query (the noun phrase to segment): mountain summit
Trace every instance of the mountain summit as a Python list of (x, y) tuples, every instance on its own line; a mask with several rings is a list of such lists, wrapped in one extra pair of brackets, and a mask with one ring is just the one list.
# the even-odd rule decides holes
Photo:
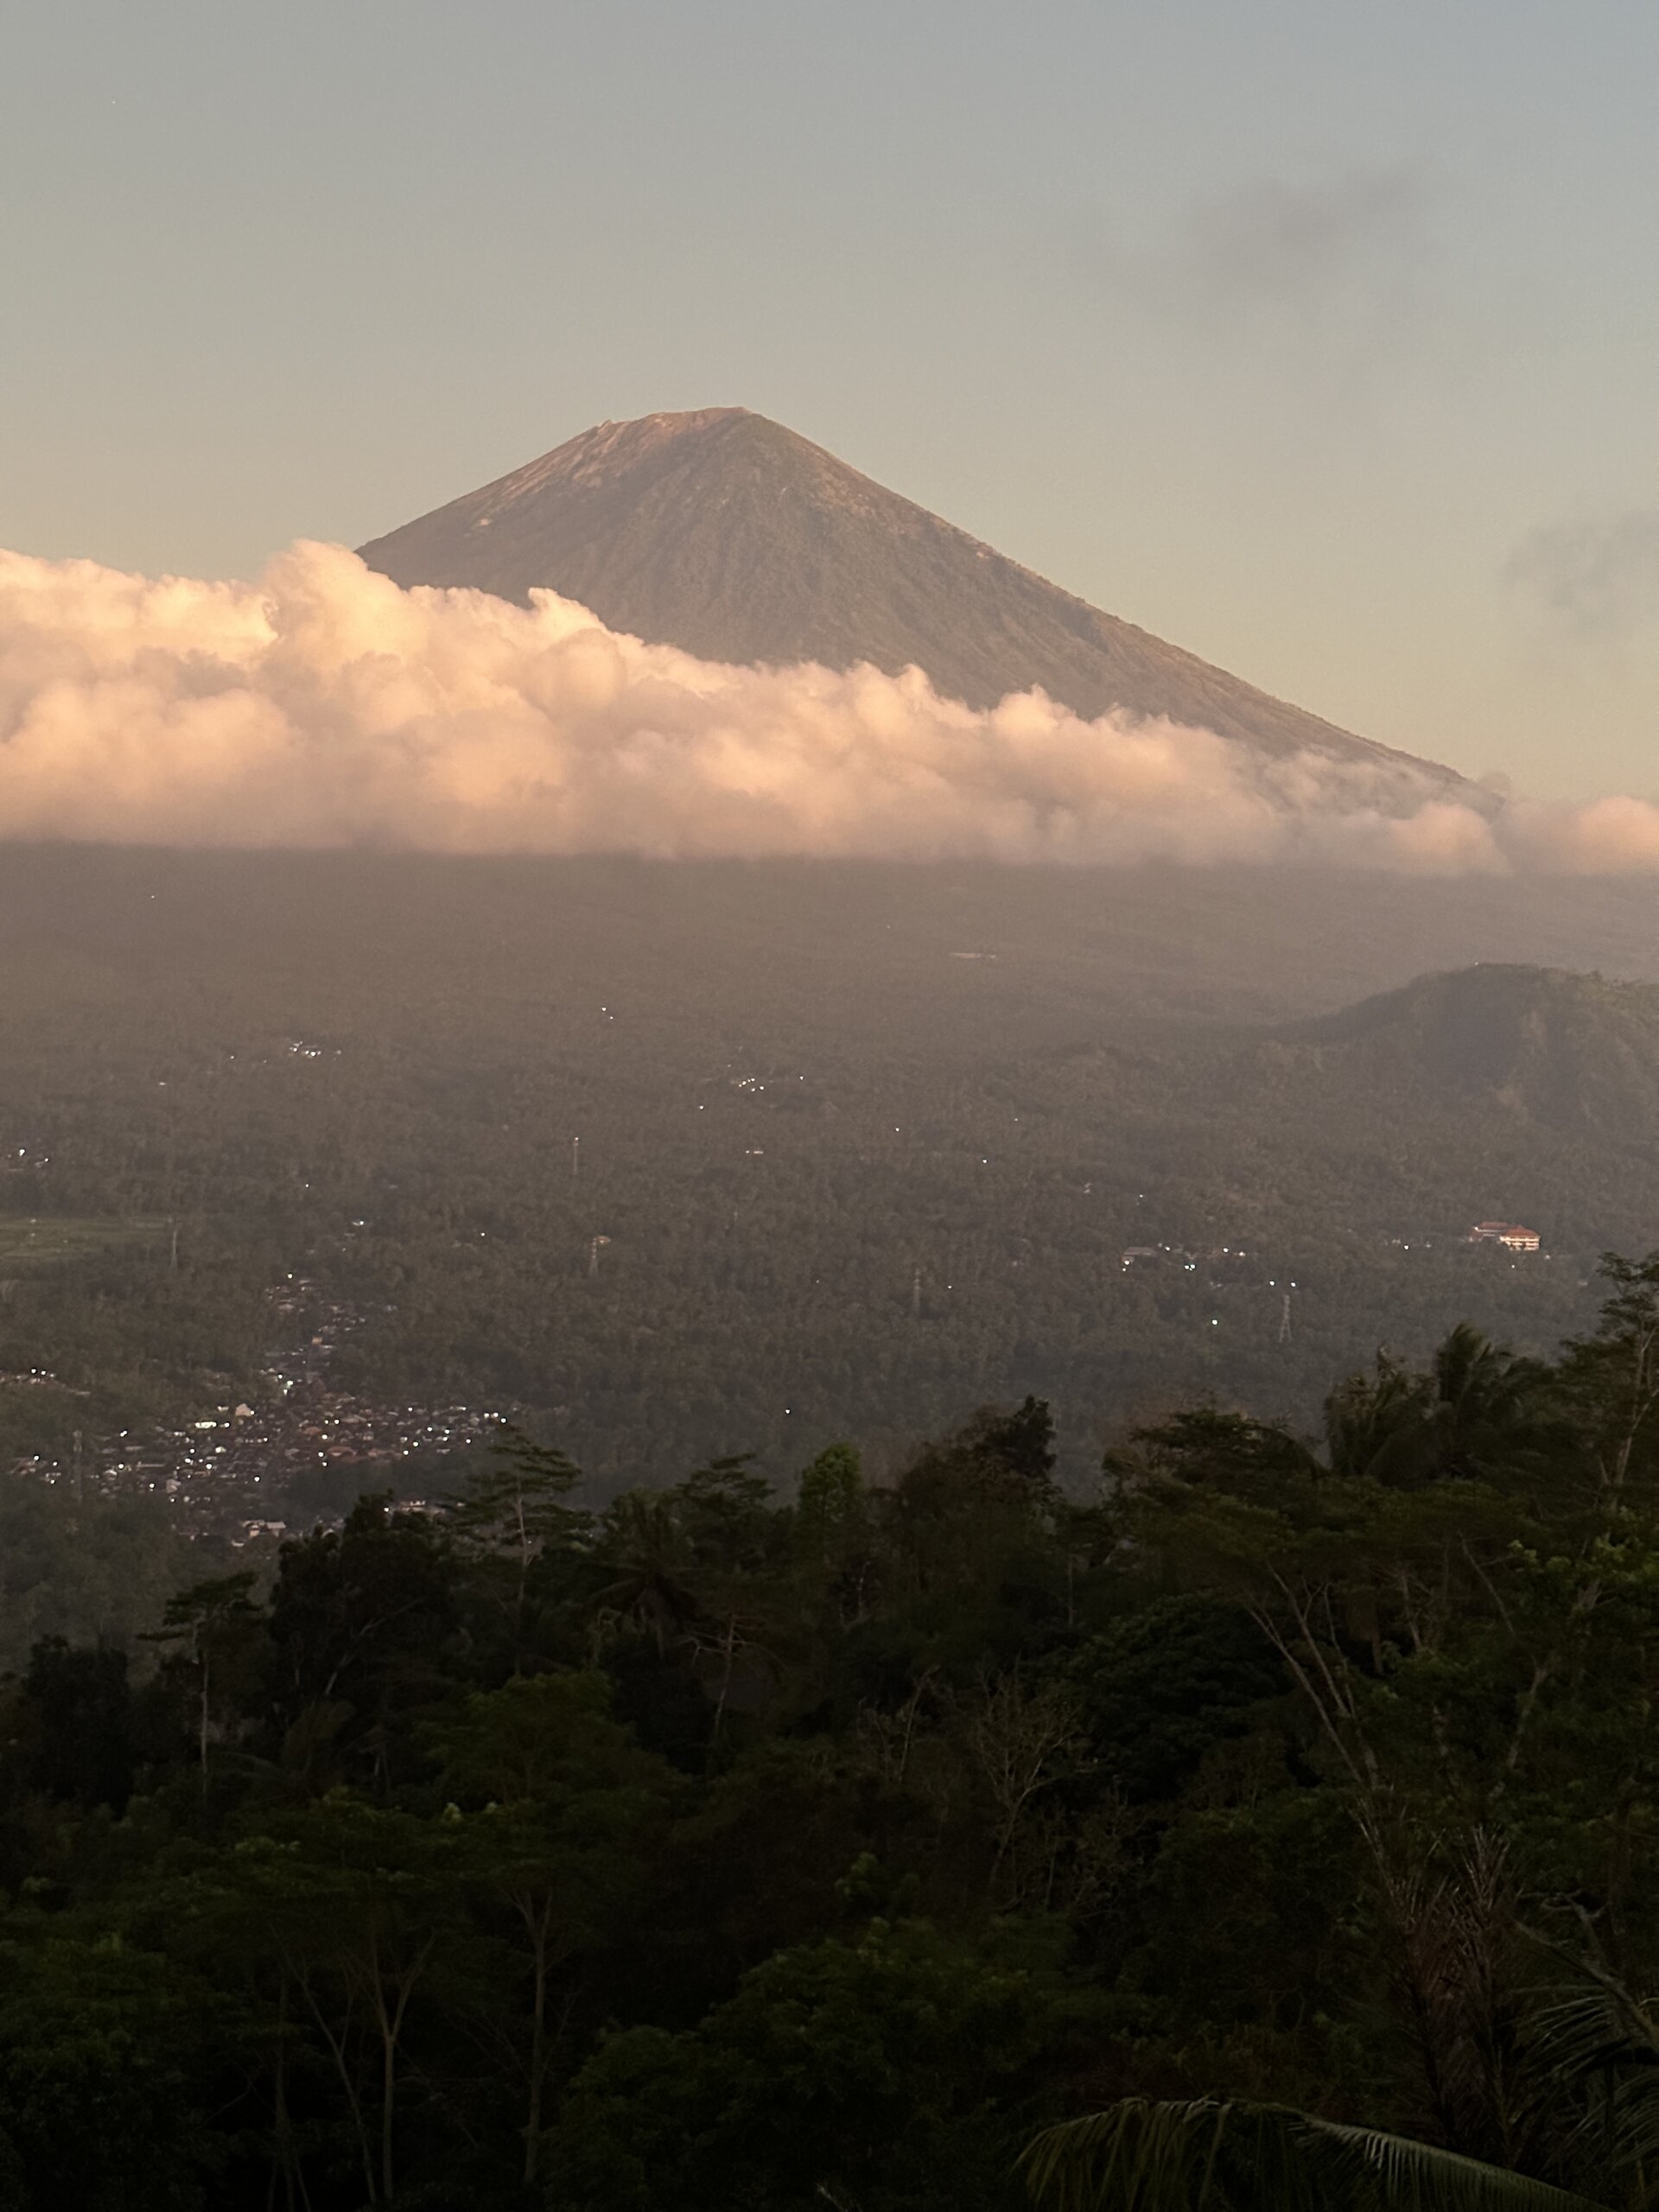
[(1437, 794), (1473, 796), (1456, 773), (1347, 733), (1076, 598), (772, 421), (739, 407), (605, 422), (518, 470), (360, 548), (364, 561), (400, 584), (477, 588), (523, 604), (538, 586), (583, 604), (612, 629), (679, 647), (706, 660), (754, 664), (816, 661), (840, 670), (867, 661), (890, 673), (919, 664), (940, 692), (978, 708), (1035, 685), (1084, 718), (1116, 709), (1204, 727), (1271, 756), (1307, 751), (1369, 769), (1383, 795), (1412, 803)]

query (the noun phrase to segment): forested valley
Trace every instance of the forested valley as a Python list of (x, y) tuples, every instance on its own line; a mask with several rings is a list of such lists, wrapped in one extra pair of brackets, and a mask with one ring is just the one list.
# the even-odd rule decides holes
[(1337, 1382), (1316, 1433), (1196, 1406), (1127, 1436), (1078, 1494), (1056, 1484), (1052, 1414), (1037, 1398), (980, 1414), (874, 1482), (850, 1443), (819, 1451), (782, 1496), (741, 1457), (583, 1510), (575, 1467), (554, 1448), (505, 1435), (447, 1503), (419, 1513), (367, 1493), (341, 1522), (288, 1541), (267, 1583), (246, 1569), (179, 1588), (133, 1652), (44, 1637), (4, 1691), (0, 1752), (0, 2195), (22, 2212), (435, 2207), (894, 2212), (1077, 2201), (1115, 2157), (1149, 2204), (1186, 2202), (1196, 2157), (1232, 2203), (1652, 2202), (1659, 2138), (1654, 1699), (1659, 1664), (1659, 1259), (1606, 1263), (1600, 1321), (1546, 1362), (1516, 1355), (1459, 1325), (1421, 1369), (1385, 1360)]
[[(190, 1536), (239, 1532), (180, 1461), (197, 1425), (277, 1414), (307, 1346), (327, 1340), (327, 1388), (346, 1397), (385, 1482), (417, 1497), (437, 1478), (385, 1431), (388, 1409), (446, 1408), (449, 1434), (501, 1414), (581, 1462), (589, 1504), (719, 1453), (751, 1451), (779, 1483), (830, 1440), (852, 1433), (882, 1472), (977, 1402), (1040, 1395), (1056, 1407), (1062, 1475), (1085, 1479), (1111, 1438), (1202, 1393), (1263, 1414), (1313, 1420), (1329, 1377), (1383, 1345), (1421, 1360), (1452, 1313), (1535, 1352), (1587, 1322), (1596, 1253), (1659, 1240), (1659, 994), (1560, 966), (1647, 974), (1653, 936), (1643, 901), (1630, 890), (1422, 885), (1408, 902), (1358, 878), (1166, 871), (1090, 873), (430, 861), (416, 856), (152, 855), (15, 849), (0, 880), (0, 1461), (131, 1512), (157, 1497)], [(260, 1487), (232, 1500), (245, 1526), (343, 1513), (363, 1477), (294, 1418)], [(1522, 1258), (1465, 1241), (1472, 1221), (1530, 1222), (1544, 1249)], [(1501, 945), (1555, 966), (1471, 965)]]

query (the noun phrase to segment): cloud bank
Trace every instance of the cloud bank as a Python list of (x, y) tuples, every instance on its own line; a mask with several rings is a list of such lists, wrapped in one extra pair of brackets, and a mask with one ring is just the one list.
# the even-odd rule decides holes
[(339, 546), (299, 543), (253, 585), (159, 579), (0, 552), (0, 838), (263, 848), (374, 846), (459, 853), (633, 854), (667, 858), (805, 855), (1075, 863), (1332, 861), (1418, 872), (1659, 868), (1659, 807), (1618, 798), (1574, 813), (1508, 806), (1497, 817), (1434, 791), (1402, 810), (1399, 774), (1311, 753), (1269, 762), (1206, 731), (1113, 715), (1087, 723), (1033, 692), (982, 712), (940, 698), (920, 672), (726, 667), (608, 632), (582, 608), (545, 593), (526, 611), (479, 593), (399, 588)]

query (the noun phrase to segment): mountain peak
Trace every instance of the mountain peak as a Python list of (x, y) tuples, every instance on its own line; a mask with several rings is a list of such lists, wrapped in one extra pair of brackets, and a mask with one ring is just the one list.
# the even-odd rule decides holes
[(538, 587), (584, 604), (609, 627), (716, 661), (760, 665), (815, 661), (837, 670), (868, 662), (889, 673), (919, 665), (941, 693), (980, 709), (1033, 687), (1087, 720), (1113, 710), (1205, 728), (1268, 757), (1309, 751), (1367, 772), (1371, 802), (1390, 810), (1439, 796), (1482, 802), (1455, 772), (1350, 734), (1077, 598), (765, 416), (731, 405), (601, 423), (513, 472), (359, 549), (364, 560), (400, 584), (474, 588), (524, 604)]

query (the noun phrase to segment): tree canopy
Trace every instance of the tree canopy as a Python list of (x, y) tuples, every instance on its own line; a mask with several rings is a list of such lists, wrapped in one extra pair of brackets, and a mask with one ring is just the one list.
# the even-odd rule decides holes
[(1309, 1433), (1200, 1403), (1121, 1439), (1085, 1492), (1056, 1480), (1052, 1413), (1038, 1398), (980, 1412), (877, 1481), (850, 1442), (816, 1452), (781, 1491), (739, 1455), (582, 1512), (569, 1463), (518, 1436), (448, 1502), (416, 1511), (379, 1492), (283, 1547), (271, 1573), (187, 1577), (151, 1613), (153, 1666), (47, 1631), (0, 1689), (0, 2186), (10, 2203), (126, 2212), (346, 2212), (362, 2205), (706, 2212), (1012, 2212), (1032, 2189), (1058, 2212), (1594, 2205), (1643, 2212), (1659, 2199), (1659, 1257), (1611, 1262), (1600, 1323), (1542, 1361), (1455, 1328), (1420, 1368), (1389, 1357), (1338, 1382)]

